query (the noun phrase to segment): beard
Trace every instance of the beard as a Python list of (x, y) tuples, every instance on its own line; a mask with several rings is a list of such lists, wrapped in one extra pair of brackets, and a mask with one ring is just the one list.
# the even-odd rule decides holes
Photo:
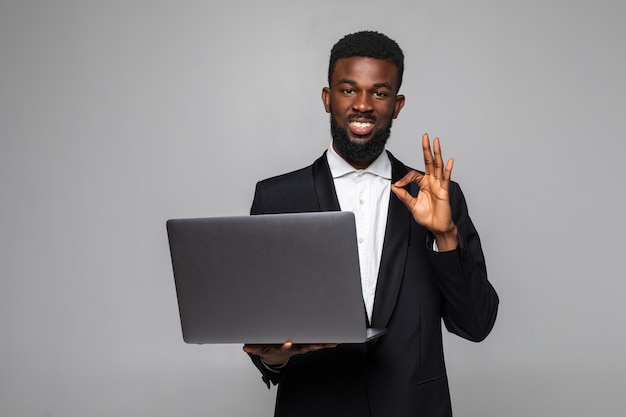
[(331, 133), (335, 149), (342, 157), (350, 163), (360, 163), (372, 161), (382, 153), (389, 137), (392, 124), (392, 120), (390, 120), (388, 125), (384, 128), (375, 130), (370, 140), (364, 143), (355, 143), (351, 141), (345, 128), (339, 127), (337, 121), (333, 116), (331, 111), (330, 121)]

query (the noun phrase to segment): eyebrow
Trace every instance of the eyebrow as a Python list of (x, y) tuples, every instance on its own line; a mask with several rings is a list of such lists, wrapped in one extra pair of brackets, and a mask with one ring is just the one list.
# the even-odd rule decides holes
[[(378, 82), (380, 83), (375, 83), (374, 86), (376, 88), (387, 88), (391, 90), (393, 90), (391, 84), (384, 82)], [(346, 84), (355, 85), (357, 84), (355, 80), (345, 78), (338, 81), (337, 84)]]
[(356, 85), (356, 81), (351, 79), (343, 78), (345, 79), (341, 79), (336, 83), (339, 84), (345, 84)]
[(382, 83), (375, 83), (374, 86), (378, 88), (385, 87), (383, 88), (387, 88), (391, 90), (393, 89), (391, 85), (391, 84), (384, 82), (380, 82)]

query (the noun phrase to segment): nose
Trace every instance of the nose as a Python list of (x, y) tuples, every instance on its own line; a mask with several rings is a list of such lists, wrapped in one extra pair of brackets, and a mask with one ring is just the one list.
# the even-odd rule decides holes
[(362, 113), (368, 112), (372, 110), (373, 108), (371, 95), (366, 92), (361, 92), (355, 96), (355, 100), (353, 102), (353, 109)]

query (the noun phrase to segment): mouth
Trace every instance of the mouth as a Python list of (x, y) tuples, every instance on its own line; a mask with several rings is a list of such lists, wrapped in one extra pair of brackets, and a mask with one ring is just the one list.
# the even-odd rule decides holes
[(370, 135), (373, 131), (375, 126), (373, 121), (360, 119), (355, 120), (351, 120), (349, 123), (349, 129), (352, 134), (356, 136), (366, 136)]

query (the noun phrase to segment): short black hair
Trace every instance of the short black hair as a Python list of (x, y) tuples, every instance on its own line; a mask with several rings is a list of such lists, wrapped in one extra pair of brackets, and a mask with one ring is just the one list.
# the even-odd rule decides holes
[(345, 36), (336, 43), (331, 50), (328, 74), (328, 81), (330, 87), (332, 74), (336, 65), (337, 60), (342, 58), (359, 57), (365, 57), (386, 60), (395, 65), (397, 69), (397, 78), (398, 82), (397, 89), (399, 90), (402, 80), (404, 65), (404, 55), (398, 43), (381, 33), (373, 31), (360, 31)]

